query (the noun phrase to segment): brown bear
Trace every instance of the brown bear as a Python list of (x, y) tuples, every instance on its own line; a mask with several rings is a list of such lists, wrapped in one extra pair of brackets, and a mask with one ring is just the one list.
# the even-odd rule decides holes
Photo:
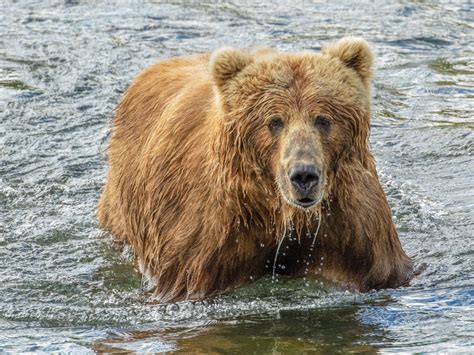
[(156, 295), (161, 302), (197, 299), (227, 291), (277, 269), (278, 273), (293, 276), (321, 277), (348, 285), (352, 289), (363, 291), (407, 284), (412, 274), (412, 263), (402, 249), (368, 144), (371, 110), (372, 54), (366, 42), (358, 38), (345, 38), (319, 52), (284, 53), (270, 49), (243, 50), (224, 48), (211, 53), (162, 61), (139, 74), (125, 93), (116, 111), (108, 153), (109, 173), (98, 206), (99, 225), (132, 246), (141, 271), (151, 276), (156, 283)]

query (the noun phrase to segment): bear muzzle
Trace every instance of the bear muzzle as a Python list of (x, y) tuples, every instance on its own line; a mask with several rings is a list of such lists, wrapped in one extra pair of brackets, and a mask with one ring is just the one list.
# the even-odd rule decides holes
[(322, 178), (322, 174), (321, 169), (318, 165), (304, 162), (296, 162), (289, 167), (288, 172), (288, 178), (291, 184), (293, 198), (293, 202), (300, 207), (305, 208), (311, 207), (319, 202), (321, 193), (320, 192), (321, 188), (320, 185)]

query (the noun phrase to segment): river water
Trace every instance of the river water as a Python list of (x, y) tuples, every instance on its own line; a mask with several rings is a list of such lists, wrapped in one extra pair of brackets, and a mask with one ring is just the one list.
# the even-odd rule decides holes
[[(474, 345), (474, 163), (473, 154), (474, 132), (474, 9), (470, 2), (445, 2), (401, 1), (388, 4), (364, 2), (324, 4), (317, 2), (284, 0), (267, 3), (256, 1), (216, 2), (130, 2), (68, 1), (60, 2), (0, 1), (0, 349), (13, 352), (173, 351), (265, 353), (374, 351), (470, 351)], [(205, 301), (164, 306), (151, 302), (149, 295), (150, 288), (133, 267), (129, 252), (116, 248), (110, 236), (98, 230), (94, 210), (106, 172), (105, 151), (113, 109), (122, 92), (140, 70), (162, 58), (212, 50), (223, 45), (241, 47), (265, 45), (289, 51), (314, 50), (345, 35), (360, 35), (370, 41), (377, 55), (371, 144), (404, 248), (417, 264), (427, 263), (427, 270), (413, 281), (409, 287), (361, 294), (345, 292), (312, 282), (266, 278), (227, 295)]]

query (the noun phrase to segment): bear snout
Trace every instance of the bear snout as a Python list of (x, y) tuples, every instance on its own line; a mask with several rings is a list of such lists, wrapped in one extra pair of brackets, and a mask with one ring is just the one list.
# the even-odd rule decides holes
[(314, 164), (295, 163), (289, 170), (289, 178), (293, 187), (302, 195), (308, 195), (312, 188), (319, 183), (321, 172), (321, 170)]
[(283, 187), (282, 193), (286, 196), (290, 203), (303, 208), (308, 208), (318, 203), (321, 197), (322, 193), (321, 191), (324, 184), (324, 179), (321, 167), (317, 163), (298, 160), (295, 162), (291, 162), (286, 170), (287, 183)]

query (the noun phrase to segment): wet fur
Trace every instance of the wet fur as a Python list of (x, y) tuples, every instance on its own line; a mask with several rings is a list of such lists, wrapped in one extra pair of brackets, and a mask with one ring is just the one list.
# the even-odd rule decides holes
[[(156, 283), (156, 295), (161, 302), (202, 298), (229, 290), (269, 272), (283, 231), (287, 230), (300, 242), (287, 244), (286, 253), (277, 259), (287, 267), (280, 271), (292, 276), (318, 275), (347, 284), (360, 291), (404, 285), (410, 278), (411, 262), (402, 250), (385, 196), (379, 182), (373, 158), (367, 144), (370, 121), (370, 93), (371, 57), (367, 45), (362, 40), (346, 39), (318, 53), (283, 54), (269, 49), (246, 51), (226, 49), (211, 54), (166, 60), (143, 71), (126, 91), (116, 111), (108, 153), (109, 173), (98, 205), (98, 217), (101, 227), (111, 231), (117, 239), (131, 244), (142, 272), (151, 276)], [(327, 153), (332, 164), (327, 172), (325, 194), (321, 204), (309, 211), (287, 204), (282, 197), (274, 171), (279, 147), (265, 136), (259, 117), (266, 117), (270, 102), (277, 96), (292, 91), (295, 114), (306, 108), (308, 98), (302, 86), (309, 75), (319, 75), (335, 83), (332, 90), (339, 90), (343, 97), (338, 101), (331, 101), (331, 87), (324, 102), (344, 117), (345, 135), (333, 137), (336, 151)], [(277, 78), (272, 64), (282, 59), (288, 67), (288, 74)], [(249, 68), (256, 62), (263, 66), (262, 75), (254, 75)], [(319, 217), (321, 221), (314, 251), (310, 251)], [(268, 93), (255, 95), (254, 87), (270, 86)], [(303, 265), (303, 258), (311, 264)]]

